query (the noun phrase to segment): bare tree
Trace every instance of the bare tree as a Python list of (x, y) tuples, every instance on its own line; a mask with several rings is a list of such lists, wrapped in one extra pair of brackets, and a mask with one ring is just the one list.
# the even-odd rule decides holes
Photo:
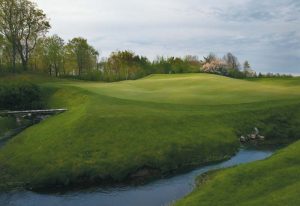
[(237, 57), (235, 56), (231, 53), (227, 53), (224, 57), (225, 58), (223, 58), (227, 65), (229, 69), (239, 70), (240, 68), (240, 64)]
[(204, 57), (204, 63), (210, 63), (214, 61), (218, 60), (218, 58), (214, 53), (210, 53), (207, 57)]

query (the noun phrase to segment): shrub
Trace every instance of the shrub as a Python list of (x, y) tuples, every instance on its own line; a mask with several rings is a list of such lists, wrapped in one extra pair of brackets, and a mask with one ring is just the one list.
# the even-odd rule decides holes
[(41, 90), (37, 85), (27, 82), (15, 82), (11, 83), (7, 82), (4, 82), (0, 83), (0, 109), (11, 110), (37, 109), (43, 108), (42, 107), (42, 99)]
[(101, 71), (93, 70), (92, 71), (88, 71), (88, 72), (79, 76), (78, 79), (90, 81), (101, 81), (102, 79), (102, 75)]

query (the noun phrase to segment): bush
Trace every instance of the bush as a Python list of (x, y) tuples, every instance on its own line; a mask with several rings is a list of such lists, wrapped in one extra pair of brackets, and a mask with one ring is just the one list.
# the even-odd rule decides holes
[(103, 79), (103, 75), (101, 71), (95, 70), (91, 70), (93, 71), (90, 71), (86, 73), (79, 75), (81, 76), (77, 75), (61, 75), (59, 76), (60, 78), (76, 80), (94, 81), (102, 81)]
[(0, 83), (0, 109), (9, 110), (17, 110), (34, 109), (38, 109), (42, 108), (42, 99), (41, 90), (37, 85), (27, 82), (12, 82), (14, 83), (2, 82), (4, 83)]
[(101, 81), (102, 79), (102, 75), (101, 71), (93, 70), (86, 73), (87, 74), (82, 74), (82, 75), (77, 78), (81, 80), (92, 81)]
[(241, 79), (246, 78), (246, 74), (238, 69), (227, 69), (223, 71), (222, 74), (224, 76), (225, 76), (233, 78)]

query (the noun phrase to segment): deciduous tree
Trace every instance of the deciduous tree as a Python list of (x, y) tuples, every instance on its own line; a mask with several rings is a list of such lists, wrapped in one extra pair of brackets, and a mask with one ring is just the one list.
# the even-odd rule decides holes
[(67, 46), (67, 50), (69, 54), (74, 56), (76, 60), (78, 70), (78, 74), (79, 76), (88, 71), (96, 67), (97, 65), (97, 59), (99, 55), (98, 51), (88, 44), (87, 40), (83, 38), (79, 37), (78, 38), (74, 38), (70, 41), (69, 42)]
[(52, 70), (57, 78), (58, 75), (59, 76), (60, 71), (63, 67), (64, 51), (64, 40), (58, 36), (57, 35), (53, 35), (44, 39), (43, 44), (43, 50), (45, 61), (47, 62), (50, 75), (52, 74)]
[(0, 0), (0, 33), (3, 34), (10, 43), (12, 48), (11, 52), (12, 60), (12, 66), (14, 70), (16, 69), (17, 55), (18, 53), (21, 60), (24, 70), (28, 69), (27, 68), (31, 52), (33, 51), (36, 45), (37, 39), (45, 34), (50, 28), (50, 24), (45, 14), (42, 10), (38, 8), (36, 4), (28, 0)]

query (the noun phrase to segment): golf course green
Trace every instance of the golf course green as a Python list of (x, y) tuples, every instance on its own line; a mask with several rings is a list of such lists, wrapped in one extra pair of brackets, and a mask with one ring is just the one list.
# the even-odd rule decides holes
[[(240, 147), (239, 136), (251, 133), (256, 126), (266, 138), (265, 144), (290, 143), (300, 138), (300, 78), (240, 80), (209, 74), (184, 74), (180, 75), (152, 75), (146, 78), (134, 81), (126, 81), (114, 83), (99, 83), (49, 78), (35, 75), (22, 75), (1, 77), (0, 81), (26, 80), (38, 84), (47, 94), (47, 108), (67, 108), (67, 112), (51, 117), (44, 121), (27, 129), (9, 141), (0, 151), (0, 189), (5, 191), (17, 188), (35, 189), (40, 188), (109, 182), (119, 182), (140, 176), (141, 172), (148, 178), (158, 177), (197, 166), (227, 159), (236, 153)], [(217, 205), (224, 200), (224, 205), (245, 199), (245, 205), (262, 205), (259, 203), (273, 203), (278, 198), (291, 198), (300, 185), (299, 160), (300, 143), (294, 143), (267, 160), (210, 174), (207, 181), (202, 181), (198, 190), (177, 204), (180, 205)], [(264, 200), (265, 195), (267, 199), (273, 190), (283, 195), (274, 194), (274, 198)]]

